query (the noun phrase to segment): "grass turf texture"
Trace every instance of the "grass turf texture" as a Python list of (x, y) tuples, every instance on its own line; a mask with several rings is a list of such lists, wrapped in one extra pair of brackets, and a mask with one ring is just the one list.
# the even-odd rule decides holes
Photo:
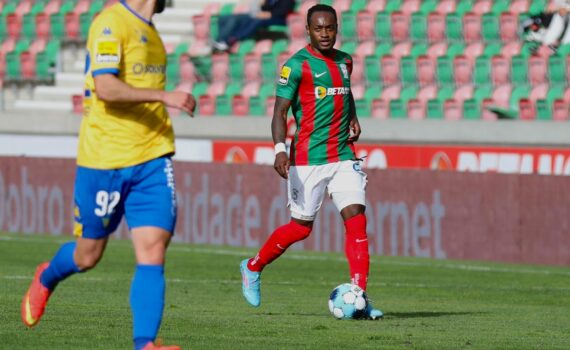
[[(252, 254), (252, 249), (187, 245), (174, 243), (169, 249), (167, 267), (167, 295), (164, 318), (159, 336), (165, 344), (179, 344), (185, 349), (515, 349), (570, 349), (570, 270), (558, 267), (508, 265), (478, 262), (443, 261), (396, 257), (372, 257), (371, 276), (368, 291), (376, 306), (385, 312), (384, 320), (377, 321), (337, 321), (328, 313), (328, 295), (335, 286), (347, 280), (347, 266), (343, 255), (290, 251), (265, 270), (262, 281), (262, 306), (256, 309), (248, 306), (241, 295), (240, 260)], [(21, 299), (39, 262), (50, 259), (60, 244), (69, 238), (59, 237), (0, 234), (0, 349), (131, 349), (131, 318), (128, 297), (135, 260), (130, 242), (114, 240), (109, 243), (105, 256), (97, 268), (87, 273), (73, 276), (58, 286), (39, 325), (29, 330), (21, 323), (19, 311)]]

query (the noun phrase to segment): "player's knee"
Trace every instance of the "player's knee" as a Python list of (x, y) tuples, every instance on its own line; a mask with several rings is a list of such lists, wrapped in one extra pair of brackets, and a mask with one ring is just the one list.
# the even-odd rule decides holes
[(81, 271), (85, 271), (93, 268), (97, 265), (100, 260), (102, 256), (103, 255), (96, 252), (90, 252), (88, 253), (79, 253), (75, 255), (75, 261), (77, 266)]
[(309, 237), (312, 231), (312, 221), (310, 224), (308, 223), (304, 225), (295, 221), (291, 221), (289, 224), (290, 227), (292, 232), (294, 232), (297, 241), (303, 240)]

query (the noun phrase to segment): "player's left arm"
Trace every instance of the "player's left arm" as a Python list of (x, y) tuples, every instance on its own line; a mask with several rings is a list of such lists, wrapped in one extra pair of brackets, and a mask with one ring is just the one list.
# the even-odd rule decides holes
[[(274, 144), (284, 144), (285, 142), (287, 130), (287, 113), (291, 105), (291, 100), (277, 96), (276, 99), (271, 127)], [(275, 158), (274, 167), (281, 177), (287, 180), (290, 165), (290, 161), (285, 150), (276, 154)]]
[(359, 137), (361, 133), (361, 126), (360, 126), (356, 112), (356, 109), (354, 99), (352, 93), (350, 93), (348, 97), (349, 97), (349, 113), (350, 121), (349, 125), (350, 131), (349, 129), (350, 135), (348, 141), (351, 143), (358, 141)]

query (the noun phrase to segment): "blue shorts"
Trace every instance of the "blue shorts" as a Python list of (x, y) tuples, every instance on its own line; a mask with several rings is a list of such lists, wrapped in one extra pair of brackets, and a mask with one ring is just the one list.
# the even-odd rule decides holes
[(124, 215), (130, 229), (146, 226), (158, 227), (173, 233), (175, 226), (177, 214), (176, 195), (173, 164), (169, 156), (159, 158), (137, 165), (125, 168), (106, 170), (86, 168), (78, 165), (75, 183), (75, 221), (74, 234), (79, 237), (95, 239), (104, 238), (115, 231)]

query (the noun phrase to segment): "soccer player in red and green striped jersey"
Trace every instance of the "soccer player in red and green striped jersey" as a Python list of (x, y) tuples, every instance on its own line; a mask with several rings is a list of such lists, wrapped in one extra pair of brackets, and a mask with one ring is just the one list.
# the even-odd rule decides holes
[[(272, 124), (272, 134), (275, 145), (275, 170), (288, 181), (288, 205), (291, 211), (291, 221), (275, 230), (254, 258), (242, 260), (241, 265), (243, 296), (253, 306), (259, 306), (261, 301), (260, 288), (261, 271), (284, 252), (291, 245), (306, 238), (310, 235), (315, 217), (327, 191), (340, 212), (346, 229), (345, 250), (349, 265), (351, 282), (366, 290), (369, 267), (368, 240), (366, 230), (365, 201), (366, 175), (360, 168), (360, 162), (356, 159), (353, 143), (358, 140), (361, 130), (356, 114), (350, 83), (353, 62), (351, 56), (334, 48), (338, 28), (336, 11), (330, 6), (319, 4), (308, 9), (306, 29), (311, 43), (293, 55), (282, 68), (277, 84), (276, 100)], [(298, 127), (288, 157), (285, 145), (287, 113), (291, 107)], [(363, 316), (370, 319), (380, 319), (384, 314), (369, 303)]]

